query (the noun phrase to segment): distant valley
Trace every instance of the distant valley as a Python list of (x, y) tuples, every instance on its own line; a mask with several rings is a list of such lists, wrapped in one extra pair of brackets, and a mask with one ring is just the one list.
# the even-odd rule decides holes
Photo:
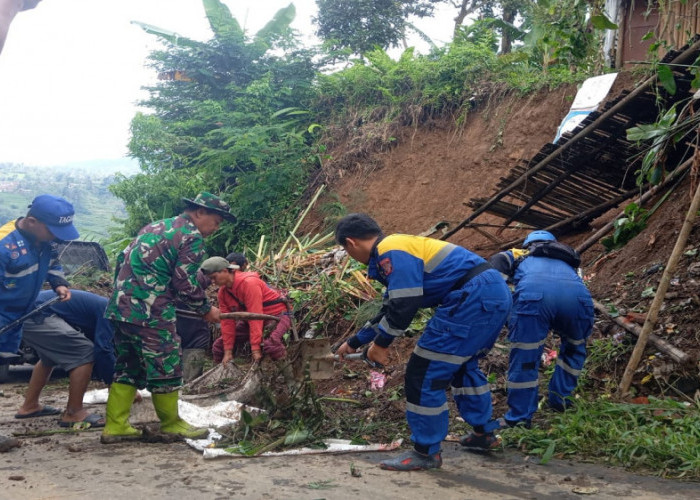
[(0, 163), (0, 224), (26, 214), (28, 206), (36, 195), (47, 193), (61, 196), (73, 203), (76, 211), (75, 224), (81, 234), (81, 240), (100, 241), (108, 237), (110, 228), (118, 227), (120, 218), (126, 217), (123, 202), (112, 195), (108, 186), (115, 182), (115, 174), (132, 175), (137, 169), (131, 160), (102, 160), (93, 162), (83, 162), (57, 167), (35, 167), (9, 163)]

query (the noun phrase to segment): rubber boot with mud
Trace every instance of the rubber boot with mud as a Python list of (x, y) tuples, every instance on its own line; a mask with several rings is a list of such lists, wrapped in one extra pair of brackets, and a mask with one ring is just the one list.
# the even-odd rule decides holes
[(136, 393), (136, 387), (119, 383), (113, 383), (110, 387), (106, 410), (106, 422), (100, 440), (102, 444), (112, 444), (121, 442), (139, 440), (142, 436), (142, 431), (131, 426), (128, 421), (132, 404)]
[(190, 425), (179, 417), (178, 408), (179, 390), (167, 393), (152, 393), (152, 399), (154, 407), (161, 423), (161, 432), (168, 434), (174, 434), (186, 438), (195, 439), (199, 439), (207, 437), (209, 432), (207, 428), (198, 428)]
[(197, 348), (195, 349), (183, 349), (182, 353), (183, 375), (183, 382), (188, 383), (198, 377), (202, 374), (204, 365), (206, 358), (206, 349)]

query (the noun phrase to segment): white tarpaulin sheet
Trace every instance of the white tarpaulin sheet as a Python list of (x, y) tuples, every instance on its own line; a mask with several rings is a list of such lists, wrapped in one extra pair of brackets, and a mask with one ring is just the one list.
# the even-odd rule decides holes
[[(353, 445), (350, 440), (329, 439), (322, 441), (327, 448), (306, 448), (306, 447), (276, 452), (266, 452), (260, 455), (262, 457), (285, 456), (331, 453), (344, 453), (378, 451), (390, 451), (399, 448), (403, 441), (402, 439), (386, 444), (377, 444)], [(185, 440), (189, 445), (203, 452), (203, 458), (209, 459), (221, 457), (238, 458), (251, 458), (234, 452), (227, 451), (223, 448), (213, 448), (215, 441), (210, 434), (209, 439), (197, 440)]]
[[(249, 412), (250, 410), (258, 410), (235, 401), (227, 401), (221, 402), (209, 407), (201, 407), (188, 402), (180, 400), (178, 403), (178, 410), (181, 417), (190, 424), (199, 427), (217, 427), (234, 424), (238, 422), (243, 408), (247, 408)], [(83, 400), (84, 404), (102, 404), (106, 403), (108, 395), (108, 389), (90, 391), (86, 393)], [(150, 392), (146, 390), (138, 391), (144, 399), (151, 397)]]
[[(203, 457), (207, 459), (225, 456), (240, 458), (246, 456), (229, 452), (222, 448), (214, 448), (216, 441), (220, 440), (222, 436), (216, 432), (214, 428), (237, 423), (240, 419), (242, 409), (246, 408), (250, 411), (260, 410), (247, 406), (235, 401), (224, 401), (208, 407), (201, 407), (180, 399), (178, 407), (179, 413), (182, 419), (194, 426), (211, 428), (207, 439), (195, 440), (186, 439), (187, 444), (196, 449), (203, 452)], [(402, 439), (386, 444), (353, 445), (349, 440), (328, 439), (324, 441), (326, 449), (312, 448), (302, 448), (287, 450), (279, 452), (267, 452), (259, 456), (300, 455), (326, 453), (342, 453), (376, 451), (389, 451), (397, 448), (401, 445)], [(105, 404), (108, 396), (108, 389), (88, 391), (83, 400), (84, 404)], [(138, 391), (143, 398), (151, 398), (150, 392), (146, 390)]]
[(553, 142), (557, 143), (562, 134), (574, 130), (591, 112), (596, 111), (599, 105), (605, 98), (608, 94), (616, 78), (617, 73), (611, 73), (590, 78), (586, 80), (578, 91), (569, 112), (562, 121), (557, 131), (556, 137)]

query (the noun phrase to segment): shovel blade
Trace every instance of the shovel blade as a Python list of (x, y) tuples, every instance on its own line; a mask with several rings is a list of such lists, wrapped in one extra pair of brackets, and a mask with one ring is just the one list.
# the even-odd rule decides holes
[(294, 377), (298, 380), (302, 380), (304, 376), (304, 370), (308, 363), (311, 380), (326, 380), (332, 378), (334, 374), (333, 366), (334, 360), (329, 356), (331, 347), (329, 339), (320, 339), (306, 339), (299, 342), (298, 347), (298, 354), (295, 358), (293, 365)]

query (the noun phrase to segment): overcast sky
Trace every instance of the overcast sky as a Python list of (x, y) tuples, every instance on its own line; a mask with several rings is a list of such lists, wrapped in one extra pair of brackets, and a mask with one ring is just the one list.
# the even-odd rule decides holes
[[(36, 9), (19, 13), (12, 25), (0, 61), (0, 162), (22, 163), (28, 165), (59, 165), (77, 161), (120, 158), (126, 155), (130, 121), (137, 109), (136, 102), (146, 95), (140, 88), (155, 81), (155, 74), (145, 66), (147, 54), (158, 46), (155, 38), (129, 22), (135, 20), (151, 24), (203, 41), (211, 37), (201, 0), (42, 0)], [(289, 4), (289, 0), (224, 0), (233, 14), (250, 34), (259, 30), (277, 10)], [(435, 19), (417, 21), (417, 25), (438, 43), (444, 43), (451, 35), (454, 13), (444, 5)], [(296, 0), (297, 17), (293, 25), (313, 44), (311, 18), (316, 13), (315, 0)]]

